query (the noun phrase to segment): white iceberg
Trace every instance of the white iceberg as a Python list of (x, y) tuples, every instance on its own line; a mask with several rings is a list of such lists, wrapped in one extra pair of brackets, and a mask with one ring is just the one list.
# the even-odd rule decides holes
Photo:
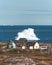
[(19, 40), (21, 38), (26, 38), (28, 40), (40, 40), (36, 35), (34, 32), (34, 29), (30, 28), (26, 29), (25, 28), (22, 32), (18, 32), (18, 35), (17, 33), (18, 36), (16, 36), (15, 40)]

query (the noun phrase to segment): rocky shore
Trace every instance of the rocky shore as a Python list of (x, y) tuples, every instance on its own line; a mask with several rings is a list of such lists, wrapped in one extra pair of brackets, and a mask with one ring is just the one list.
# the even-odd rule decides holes
[(21, 48), (21, 44), (16, 43), (16, 47), (17, 46), (15, 49), (11, 48), (8, 48), (7, 45), (9, 43), (5, 42), (6, 43), (0, 42), (0, 65), (52, 65), (52, 44), (50, 43), (38, 43), (41, 45), (42, 44), (43, 45), (47, 45), (48, 47), (48, 48), (43, 50), (37, 49), (39, 50), (35, 49), (36, 50), (32, 49), (31, 50), (29, 49), (24, 49), (26, 50), (22, 49)]

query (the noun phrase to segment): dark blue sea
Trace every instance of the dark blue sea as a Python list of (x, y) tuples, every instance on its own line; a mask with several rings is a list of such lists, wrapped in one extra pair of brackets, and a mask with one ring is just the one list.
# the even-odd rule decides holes
[(15, 41), (15, 37), (17, 36), (17, 33), (23, 31), (24, 29), (33, 28), (34, 30), (34, 32), (38, 38), (39, 38), (41, 39), (37, 41), (40, 42), (52, 42), (52, 26), (47, 26), (49, 25), (45, 26), (47, 25), (43, 26), (39, 25), (38, 26), (30, 25), (17, 25), (15, 26), (0, 26), (0, 42), (4, 42), (12, 40)]

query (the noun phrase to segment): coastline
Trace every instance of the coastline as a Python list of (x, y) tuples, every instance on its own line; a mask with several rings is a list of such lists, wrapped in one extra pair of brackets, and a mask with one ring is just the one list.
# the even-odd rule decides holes
[[(35, 65), (40, 65), (38, 64), (43, 65), (41, 64), (49, 65), (47, 64), (52, 65), (52, 54), (43, 53), (42, 55), (42, 52), (47, 50), (24, 50), (20, 48), (19, 50), (18, 46), (18, 42), (17, 44), (16, 42), (17, 48), (13, 49), (14, 48), (7, 48), (7, 43), (5, 42), (0, 42), (0, 64), (6, 65), (10, 64), (8, 65), (13, 64), (15, 65), (15, 63), (18, 65), (22, 64), (21, 65), (25, 64), (24, 61), (25, 63), (24, 58), (27, 58), (29, 61), (29, 58), (32, 60)], [(48, 44), (49, 43), (44, 43), (47, 44), (49, 46), (49, 45), (52, 46), (52, 44), (50, 43)], [(23, 62), (21, 63), (20, 59), (21, 60), (22, 58)], [(32, 65), (34, 64), (31, 64), (31, 60), (29, 63)], [(45, 44), (43, 43), (38, 43), (41, 44)], [(11, 59), (13, 60), (10, 60)], [(15, 59), (15, 60), (14, 61), (14, 59)], [(8, 64), (8, 62), (9, 62), (9, 63)], [(26, 63), (27, 63), (27, 62), (26, 61)]]

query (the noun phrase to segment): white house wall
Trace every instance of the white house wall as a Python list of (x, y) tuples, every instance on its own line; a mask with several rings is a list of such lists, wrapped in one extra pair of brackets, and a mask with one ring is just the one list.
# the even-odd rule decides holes
[(13, 42), (12, 41), (13, 48), (16, 48), (16, 44)]
[(36, 42), (34, 46), (34, 49), (39, 49), (40, 47), (38, 42)]

